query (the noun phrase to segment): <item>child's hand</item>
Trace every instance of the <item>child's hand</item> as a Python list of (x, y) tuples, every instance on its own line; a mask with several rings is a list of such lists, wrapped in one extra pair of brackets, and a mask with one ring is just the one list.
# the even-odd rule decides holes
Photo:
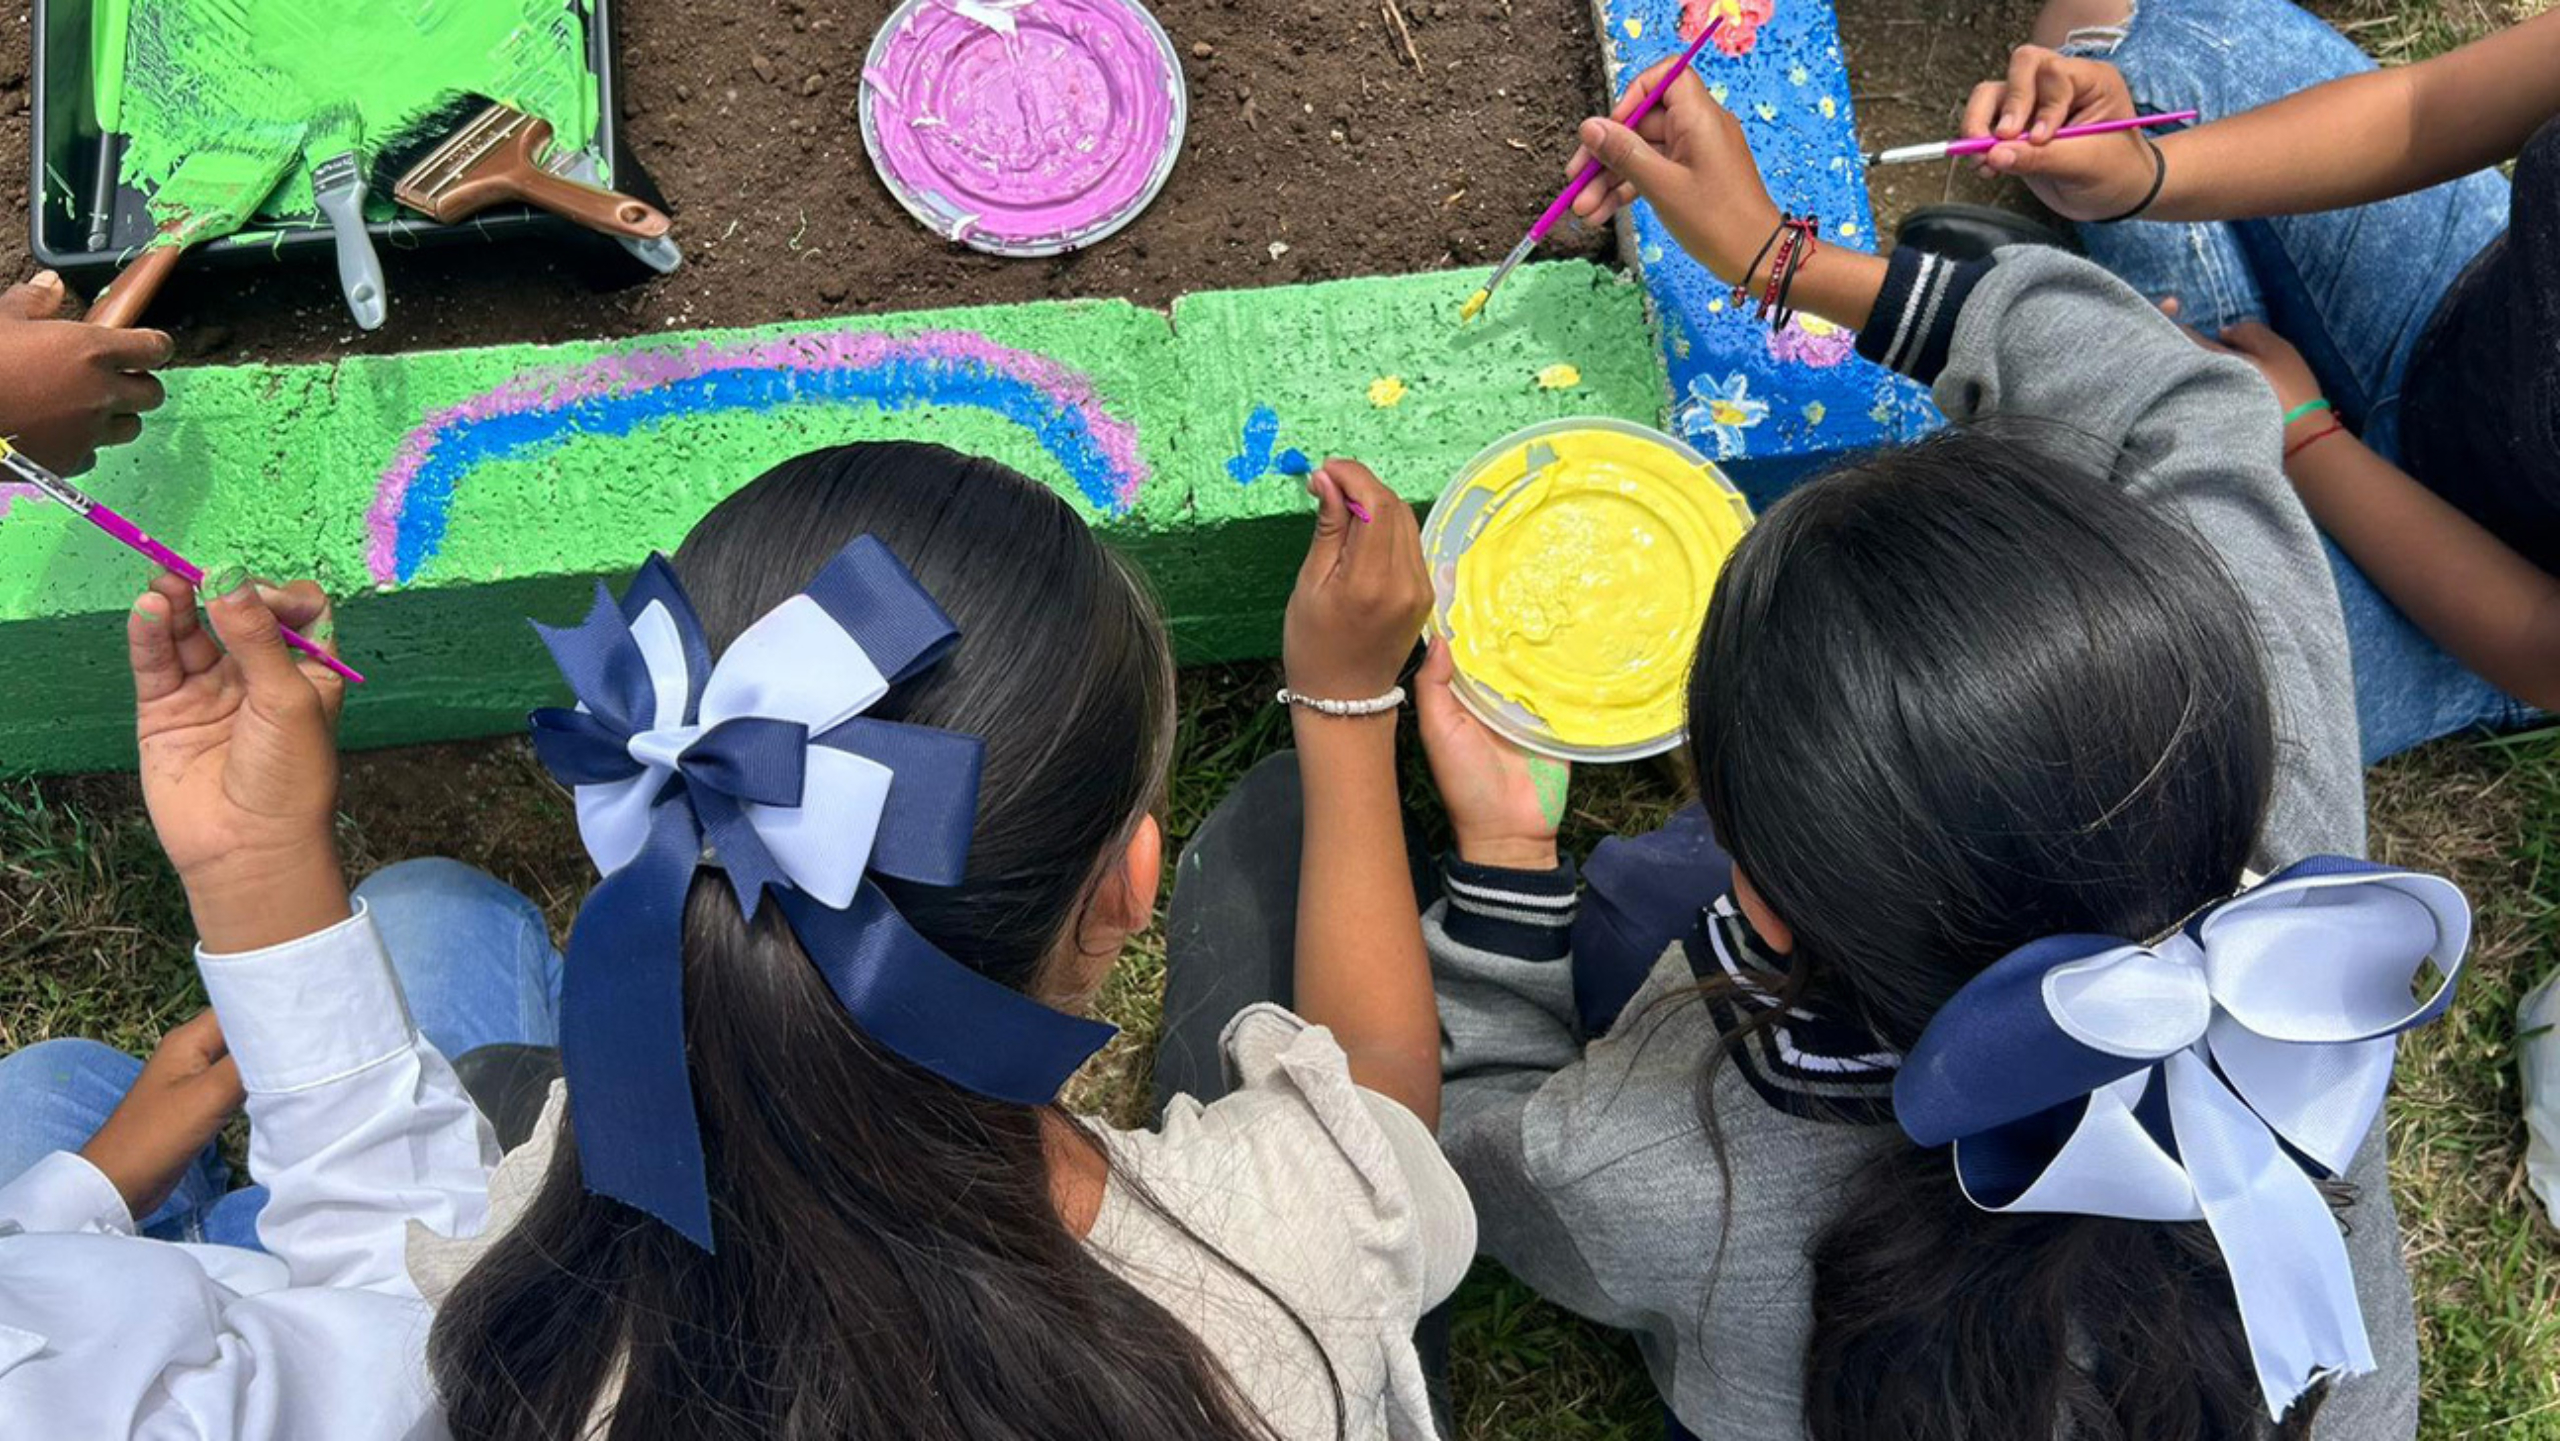
[[(1315, 534), (1288, 606), (1284, 627), (1284, 671), (1289, 689), (1319, 699), (1355, 701), (1375, 698), (1393, 689), (1421, 631), (1433, 594), (1413, 511), (1359, 462), (1332, 458), (1310, 475), (1306, 488), (1320, 502)], [(1359, 520), (1354, 507), (1370, 518)]]
[(165, 1035), (129, 1092), (80, 1152), (118, 1191), (137, 1226), (167, 1199), (188, 1167), (245, 1100), (244, 1090), (215, 1013), (208, 1009)]
[(1446, 640), (1435, 640), (1417, 679), (1416, 702), (1421, 734), (1434, 780), (1450, 818), (1460, 859), (1473, 864), (1523, 870), (1550, 871), (1558, 864), (1557, 838), (1571, 769), (1566, 763), (1534, 756), (1487, 728), (1453, 692), (1454, 662)]
[(336, 675), (287, 649), (277, 627), (290, 624), (316, 644), (333, 649), (329, 602), (309, 581), (273, 590), (235, 574), (208, 578), (208, 589), (228, 585), (204, 609), (222, 643), (199, 622), (195, 590), (177, 576), (159, 575), (128, 620), (143, 791), (159, 839), (185, 884), (204, 947), (219, 954), (252, 950), (307, 935), (347, 918), (349, 906), (333, 833), (338, 774), (333, 734), (344, 686)]
[(157, 408), (164, 399), (163, 386), (148, 371), (169, 361), (173, 347), (169, 337), (157, 331), (114, 330), (56, 319), (65, 298), (62, 283), (49, 272), (0, 294), (0, 434), (62, 475), (90, 469), (99, 448), (126, 443), (139, 434), (142, 414)]
[(2150, 143), (2136, 130), (2049, 143), (2054, 132), (2066, 126), (2133, 117), (2139, 113), (2122, 73), (2106, 62), (2068, 57), (2040, 47), (2022, 46), (2014, 50), (2009, 76), (1977, 85), (1969, 101), (1960, 130), (1965, 139), (1994, 134), (2005, 141), (1979, 157), (1980, 174), (2015, 174), (2047, 207), (2074, 221), (2119, 216), (2144, 202), (2157, 173)]
[[(2236, 355), (2250, 362), (2269, 382), (2279, 408), (2287, 413), (2322, 396), (2321, 384), (2297, 348), (2263, 323), (2248, 321), (2224, 329), (2216, 339), (2190, 326), (2180, 326), (2199, 346), (2218, 353)], [(2289, 423), (2285, 438), (2288, 446), (2337, 422), (2334, 415), (2326, 411), (2314, 411)], [(2161, 302), (2163, 311), (2174, 319), (2179, 313), (2179, 302), (2173, 296)]]
[(1677, 57), (1638, 75), (1620, 98), (1610, 119), (1586, 120), (1567, 173), (1574, 176), (1596, 155), (1606, 168), (1575, 201), (1574, 212), (1592, 224), (1602, 223), (1639, 197), (1649, 201), (1680, 245), (1726, 283), (1739, 283), (1779, 224), (1780, 213), (1768, 195), (1739, 123), (1714, 100), (1694, 69), (1686, 70), (1635, 130), (1622, 123)]

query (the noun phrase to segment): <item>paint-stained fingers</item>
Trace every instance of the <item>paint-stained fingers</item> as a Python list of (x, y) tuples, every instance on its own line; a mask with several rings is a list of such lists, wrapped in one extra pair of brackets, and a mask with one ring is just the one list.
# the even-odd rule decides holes
[[(313, 645), (333, 656), (339, 655), (332, 601), (314, 581), (303, 579), (281, 588), (260, 582), (256, 592), (282, 625), (291, 629)], [(294, 650), (295, 662), (318, 695), (333, 725), (343, 704), (345, 689), (342, 677), (315, 659)]]
[(190, 676), (205, 672), (219, 663), (222, 654), (219, 645), (203, 626), (195, 588), (181, 577), (164, 572), (152, 578), (149, 588), (169, 601), (169, 629), (182, 669)]
[(190, 673), (180, 660), (171, 624), (174, 613), (170, 599), (155, 587), (142, 593), (133, 604), (127, 623), (129, 659), (138, 705), (152, 705), (182, 689)]

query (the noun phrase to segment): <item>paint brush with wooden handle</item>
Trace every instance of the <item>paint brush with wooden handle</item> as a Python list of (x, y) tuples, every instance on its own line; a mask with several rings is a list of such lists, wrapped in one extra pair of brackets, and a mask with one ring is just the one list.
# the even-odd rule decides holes
[(514, 200), (528, 203), (604, 234), (646, 241), (666, 235), (670, 218), (656, 208), (631, 196), (570, 180), (546, 170), (543, 162), (554, 138), (550, 123), (504, 105), (490, 105), (398, 179), (393, 192), (399, 203), (445, 224), (457, 223), (492, 206)]

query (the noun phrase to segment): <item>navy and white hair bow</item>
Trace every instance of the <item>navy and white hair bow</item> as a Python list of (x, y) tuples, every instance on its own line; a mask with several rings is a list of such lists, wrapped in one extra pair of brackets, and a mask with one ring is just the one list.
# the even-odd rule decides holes
[[(2375, 1369), (2343, 1236), (2315, 1180), (2344, 1172), (2381, 1109), (2399, 1034), (2444, 1013), (2469, 944), (2472, 914), (2462, 893), (2445, 879), (2340, 858), (2315, 856), (2203, 912), (2151, 945), (2100, 936), (2051, 937), (2015, 951), (1965, 985), (1932, 1020), (1900, 1070), (1893, 1099), (1900, 1124), (1920, 1146), (1954, 1145), (1959, 1181), (1974, 1204), (1993, 1212), (2057, 1212), (2161, 1222), (2206, 1221), (2229, 1271), (2261, 1388), (2275, 1418), (2323, 1376)], [(2416, 989), (2430, 963), (2438, 977), (2423, 1001)]]
[(580, 704), (534, 712), (531, 738), (544, 766), (574, 791), (580, 833), (603, 878), (578, 913), (566, 960), (561, 1042), (586, 1186), (653, 1215), (707, 1250), (714, 1245), (703, 1154), (687, 1069), (682, 982), (683, 915), (697, 867), (718, 864), (750, 919), (768, 892), (837, 998), (873, 1041), (965, 1089), (1018, 1104), (1044, 1104), (1113, 1033), (1110, 1025), (1050, 1009), (944, 955), (904, 920), (870, 874), (941, 887), (962, 881), (975, 822), (983, 743), (978, 737), (863, 717), (894, 685), (937, 664), (958, 640), (957, 628), (887, 548), (866, 534), (846, 546), (807, 587), (749, 627), (714, 664), (698, 618), (669, 566), (653, 555), (617, 604), (601, 584), (591, 614), (573, 630), (536, 626)]

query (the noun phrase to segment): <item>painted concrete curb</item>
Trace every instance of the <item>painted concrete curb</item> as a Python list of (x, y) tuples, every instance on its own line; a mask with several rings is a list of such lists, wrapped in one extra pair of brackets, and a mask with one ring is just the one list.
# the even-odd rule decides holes
[[(1426, 502), (1474, 451), (1521, 425), (1583, 413), (1662, 423), (1665, 382), (1638, 288), (1603, 267), (1571, 261), (1532, 267), (1505, 289), (1503, 316), (1463, 329), (1453, 319), (1471, 277), (1441, 273), (1184, 297), (1169, 315), (1117, 302), (1068, 302), (902, 314), (560, 347), (499, 347), (303, 366), (196, 369), (169, 375), (171, 400), (135, 445), (111, 454), (85, 484), (203, 565), (315, 578), (343, 600), (339, 635), (373, 681), (350, 698), (347, 742), (374, 745), (504, 732), (558, 693), (524, 618), (574, 619), (597, 578), (618, 578), (651, 549), (671, 549), (703, 510), (774, 463), (812, 447), (858, 439), (921, 438), (1000, 458), (1054, 488), (1145, 568), (1165, 601), (1186, 661), (1270, 654), (1308, 523), (1291, 453), (1364, 458), (1407, 498)], [(0, 774), (129, 765), (131, 704), (122, 658), (122, 617), (147, 576), (143, 563), (41, 500), (0, 490)]]
[[(1726, 467), (1756, 506), (1765, 506), (1807, 473), (1847, 452), (1915, 438), (1940, 423), (1926, 390), (1854, 355), (1854, 334), (1805, 316), (1777, 334), (1730, 304), (1728, 288), (1682, 251), (1649, 204), (1638, 204), (1620, 227), (1622, 250), (1646, 288), (1673, 393), (1672, 428)], [(1697, 62), (1712, 94), (1739, 119), (1774, 200), (1782, 209), (1819, 216), (1824, 245), (1879, 249), (1857, 142), (1854, 109), (1834, 11), (1828, 0), (1592, 0), (1613, 94), (1645, 69), (1680, 52), (1714, 16), (1724, 22)]]

